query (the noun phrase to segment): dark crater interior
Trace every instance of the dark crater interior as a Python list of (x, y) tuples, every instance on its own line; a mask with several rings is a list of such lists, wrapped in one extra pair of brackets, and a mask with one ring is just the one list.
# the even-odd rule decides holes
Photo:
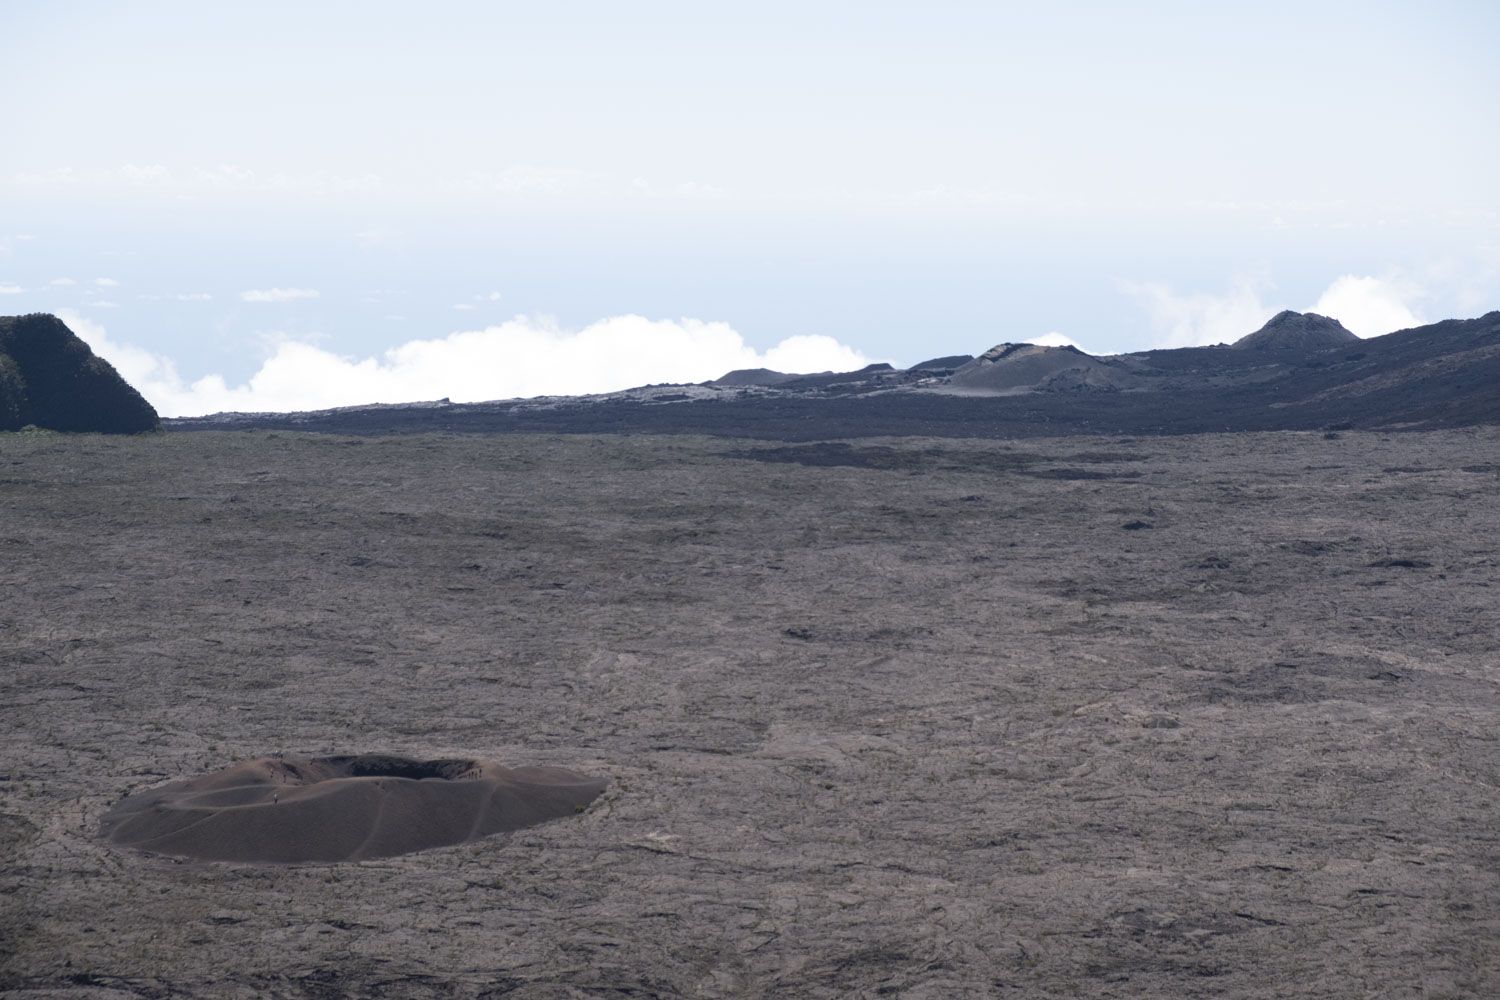
[(318, 758), (313, 762), (345, 777), (386, 777), (416, 780), (455, 780), (465, 777), (474, 777), (482, 763), (471, 759), (440, 759), (425, 761), (391, 755), (367, 754)]

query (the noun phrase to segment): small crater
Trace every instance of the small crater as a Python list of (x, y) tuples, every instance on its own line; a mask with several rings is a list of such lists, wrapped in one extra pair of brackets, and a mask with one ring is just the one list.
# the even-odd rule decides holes
[(460, 758), (422, 760), (382, 753), (323, 757), (266, 757), (243, 762), (220, 771), (129, 794), (102, 818), (101, 833), (112, 844), (159, 854), (213, 861), (289, 864), (350, 861), (388, 857), (457, 844), (575, 814), (602, 793), (607, 783), (556, 767), (507, 768), (495, 761)]

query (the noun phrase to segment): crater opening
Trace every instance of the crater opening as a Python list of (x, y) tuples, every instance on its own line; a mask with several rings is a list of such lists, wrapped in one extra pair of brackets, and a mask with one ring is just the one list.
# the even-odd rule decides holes
[(456, 780), (466, 777), (475, 777), (481, 765), (479, 761), (468, 759), (442, 759), (423, 761), (403, 757), (373, 754), (315, 758), (314, 763), (347, 777), (387, 777), (417, 780)]

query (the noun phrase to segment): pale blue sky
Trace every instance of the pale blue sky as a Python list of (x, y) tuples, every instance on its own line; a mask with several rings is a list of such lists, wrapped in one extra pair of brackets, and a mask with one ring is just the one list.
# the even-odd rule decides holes
[[(1358, 333), (1500, 307), (1500, 6), (1490, 3), (1112, 4), (754, 4), (730, 12), (705, 4), (255, 4), (6, 2), (0, 8), (6, 152), (0, 159), (0, 311), (61, 310), (114, 343), (174, 364), (179, 389), (210, 373), (237, 387), (291, 342), (358, 363), (400, 345), (527, 316), (504, 337), (540, 329), (553, 347), (592, 323), (643, 355), (682, 347), (642, 329), (597, 325), (622, 315), (728, 324), (758, 356), (794, 335), (833, 338), (802, 356), (808, 365), (852, 355), (906, 362), (1059, 332), (1098, 353), (1223, 338), (1278, 306), (1339, 308)], [(514, 377), (495, 379), (496, 390), (555, 391), (525, 375), (552, 355), (522, 336)]]

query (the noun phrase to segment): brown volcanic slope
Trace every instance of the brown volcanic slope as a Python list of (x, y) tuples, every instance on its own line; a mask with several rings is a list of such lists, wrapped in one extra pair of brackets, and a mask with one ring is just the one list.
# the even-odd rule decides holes
[(0, 431), (19, 429), (27, 425), (62, 431), (89, 431), (107, 433), (137, 433), (156, 429), (160, 423), (154, 408), (103, 359), (99, 357), (60, 320), (44, 313), (0, 318)]

